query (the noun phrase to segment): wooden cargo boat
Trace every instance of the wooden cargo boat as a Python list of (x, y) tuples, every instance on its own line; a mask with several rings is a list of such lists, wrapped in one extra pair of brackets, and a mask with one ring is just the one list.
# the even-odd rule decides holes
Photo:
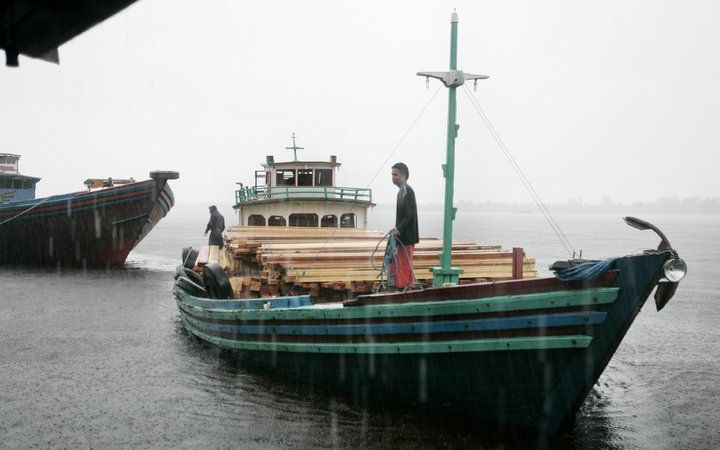
[[(307, 294), (312, 295), (316, 302), (344, 299), (378, 290), (382, 273), (383, 254), (378, 243), (383, 244), (385, 233), (367, 229), (369, 208), (374, 207), (371, 188), (339, 187), (337, 171), (341, 164), (335, 155), (324, 161), (297, 159), (298, 147), (293, 133), (293, 145), (286, 148), (294, 151), (294, 160), (279, 162), (270, 154), (260, 170), (256, 171), (254, 185), (242, 186), (235, 192), (235, 209), (238, 215), (238, 226), (230, 227), (224, 235), (227, 254), (216, 248), (202, 247), (195, 269), (200, 271), (203, 264), (214, 261), (223, 263), (230, 273), (236, 298)], [(462, 284), (492, 280), (531, 278), (537, 276), (534, 259), (526, 257), (522, 249), (502, 250), (500, 246), (480, 245), (471, 241), (458, 241), (450, 244), (456, 262), (463, 267), (457, 281)], [(416, 278), (419, 284), (432, 284), (433, 278), (432, 269), (443, 250), (443, 242), (435, 238), (422, 238), (416, 246), (414, 261)]]
[(122, 266), (129, 253), (153, 228), (168, 212), (174, 204), (174, 197), (168, 181), (179, 177), (177, 172), (152, 172), (148, 180), (136, 182), (131, 180), (121, 184), (108, 179), (98, 185), (96, 180), (88, 180), (88, 190), (36, 199), (35, 194), (35, 183), (40, 179), (19, 175), (17, 169), (18, 155), (1, 154), (7, 163), (0, 173), (0, 195), (4, 200), (0, 205), (0, 264), (24, 264), (90, 266)]
[[(627, 216), (624, 221), (637, 229), (654, 231), (662, 238), (658, 249), (602, 261), (567, 260), (554, 263), (554, 277), (522, 278), (523, 252), (513, 252), (511, 277), (488, 282), (462, 283), (463, 265), (451, 266), (451, 257), (462, 261), (461, 251), (452, 252), (454, 144), (457, 128), (455, 121), (455, 89), (468, 80), (487, 78), (456, 70), (457, 15), (453, 13), (451, 29), (451, 71), (418, 73), (441, 80), (450, 90), (444, 226), (439, 266), (431, 268), (433, 287), (408, 292), (364, 294), (342, 301), (319, 303), (314, 295), (290, 295), (298, 283), (294, 278), (289, 292), (261, 293), (253, 298), (236, 299), (226, 271), (205, 254), (201, 276), (192, 270), (197, 254), (189, 251), (177, 273), (174, 293), (183, 325), (189, 332), (208, 343), (234, 352), (243, 363), (283, 377), (351, 394), (357, 399), (368, 400), (382, 408), (411, 405), (470, 417), (469, 423), (486, 420), (537, 429), (552, 434), (572, 422), (583, 401), (607, 365), (653, 289), (658, 311), (671, 299), (687, 268), (659, 229), (644, 221)], [(302, 243), (286, 244), (276, 240), (268, 243), (266, 235), (240, 237), (229, 232), (230, 254), (267, 262), (268, 277), (274, 263), (303, 253)], [(348, 254), (368, 244), (351, 245), (337, 240), (337, 248)], [(231, 266), (227, 259), (215, 257), (227, 268)], [(283, 249), (279, 256), (272, 251), (275, 245)], [(304, 269), (289, 276), (297, 277), (308, 271)], [(326, 268), (338, 263), (331, 259)]]
[(653, 288), (664, 275), (663, 266), (677, 256), (670, 250), (619, 258), (610, 270), (595, 280), (562, 281), (555, 277), (433, 288), (407, 293), (365, 295), (342, 303), (314, 304), (310, 296), (279, 297), (263, 299), (223, 300), (194, 297), (177, 285), (174, 292), (184, 326), (200, 339), (225, 349), (234, 350), (242, 362), (287, 378), (317, 385), (322, 388), (350, 392), (358, 398), (413, 405), (539, 429), (551, 434), (570, 422), (609, 361)]

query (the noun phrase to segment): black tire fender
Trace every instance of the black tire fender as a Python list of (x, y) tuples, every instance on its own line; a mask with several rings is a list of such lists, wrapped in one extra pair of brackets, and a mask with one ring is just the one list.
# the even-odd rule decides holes
[(191, 247), (185, 247), (182, 251), (182, 262), (183, 266), (192, 270), (194, 267), (197, 260), (200, 251)]
[(176, 281), (175, 285), (187, 293), (191, 295), (196, 297), (207, 298), (208, 294), (206, 290), (201, 286), (195, 283), (186, 277), (181, 275)]
[(204, 282), (202, 276), (193, 270), (188, 268), (183, 268), (184, 272), (183, 274), (184, 276), (192, 281), (202, 287), (204, 287)]
[(213, 262), (208, 264), (203, 267), (203, 282), (209, 297), (216, 299), (233, 299), (233, 292), (229, 280), (223, 268), (216, 263)]

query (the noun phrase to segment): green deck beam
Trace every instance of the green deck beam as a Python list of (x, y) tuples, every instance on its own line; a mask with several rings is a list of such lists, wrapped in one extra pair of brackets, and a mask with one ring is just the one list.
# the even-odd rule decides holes
[(324, 320), (378, 318), (470, 314), (477, 313), (528, 310), (580, 306), (613, 303), (618, 296), (619, 288), (599, 288), (574, 291), (565, 290), (552, 292), (478, 299), (436, 301), (393, 304), (370, 305), (359, 307), (344, 307), (341, 303), (316, 305), (293, 308), (277, 308), (265, 310), (215, 310), (203, 308), (194, 304), (193, 297), (176, 288), (174, 290), (180, 306), (198, 317), (210, 319), (245, 320)]

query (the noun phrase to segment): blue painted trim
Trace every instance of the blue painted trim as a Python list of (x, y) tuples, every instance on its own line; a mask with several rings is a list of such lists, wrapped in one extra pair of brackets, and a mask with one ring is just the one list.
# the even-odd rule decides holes
[(293, 296), (253, 299), (231, 300), (222, 300), (206, 299), (195, 297), (188, 297), (183, 303), (190, 306), (207, 310), (217, 310), (262, 309), (265, 303), (270, 303), (273, 308), (295, 308), (305, 306), (309, 306), (314, 304), (309, 295), (301, 295), (299, 296)]
[(279, 326), (265, 325), (227, 325), (207, 322), (190, 317), (185, 314), (183, 318), (203, 331), (248, 335), (285, 335), (330, 336), (409, 334), (425, 334), (472, 331), (488, 331), (533, 328), (543, 328), (584, 325), (596, 325), (601, 323), (605, 320), (607, 312), (584, 312), (534, 315), (502, 318), (427, 322), (335, 325), (318, 326), (314, 325), (303, 326), (283, 325)]
[(570, 349), (587, 348), (593, 340), (593, 336), (581, 335), (526, 337), (445, 341), (415, 342), (385, 343), (300, 343), (288, 342), (242, 341), (223, 338), (206, 334), (194, 327), (190, 323), (183, 319), (184, 326), (192, 333), (206, 341), (224, 348), (269, 352), (291, 352), (316, 354), (320, 353), (337, 354), (416, 354), (451, 353), (528, 350)]
[[(83, 201), (88, 199), (99, 200), (105, 197), (132, 192), (149, 188), (155, 183), (150, 179), (149, 181), (140, 182), (136, 185), (116, 188), (108, 191), (101, 191), (90, 193), (87, 191), (80, 191), (72, 193), (64, 194), (57, 196), (42, 205), (47, 206), (65, 202), (69, 200), (74, 201)], [(0, 210), (18, 208), (25, 206), (31, 206), (48, 198), (48, 197), (8, 203), (0, 206)]]

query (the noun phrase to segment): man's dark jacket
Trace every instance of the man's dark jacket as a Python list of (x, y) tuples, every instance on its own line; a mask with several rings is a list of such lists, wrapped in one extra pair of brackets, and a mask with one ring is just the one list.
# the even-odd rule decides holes
[(409, 185), (406, 185), (400, 189), (397, 196), (396, 211), (396, 227), (399, 231), (398, 238), (404, 245), (413, 245), (419, 242), (419, 237), (417, 211), (417, 206), (414, 191)]
[(210, 220), (207, 225), (206, 232), (210, 231), (209, 241), (209, 245), (216, 245), (222, 248), (224, 243), (222, 234), (225, 228), (224, 218), (220, 212), (215, 208), (213, 208), (210, 213)]

